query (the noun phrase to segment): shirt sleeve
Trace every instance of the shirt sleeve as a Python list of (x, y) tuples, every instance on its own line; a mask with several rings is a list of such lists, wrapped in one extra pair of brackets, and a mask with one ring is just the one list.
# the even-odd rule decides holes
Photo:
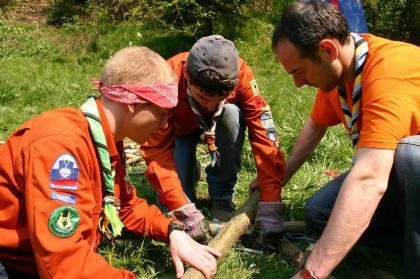
[(241, 71), (239, 77), (240, 83), (237, 85), (236, 94), (248, 128), (249, 138), (256, 165), (259, 185), (261, 193), (261, 201), (265, 202), (276, 201), (281, 201), (281, 186), (283, 182), (285, 167), (284, 154), (279, 148), (280, 143), (277, 132), (275, 128), (274, 119), (270, 107), (261, 95), (251, 67), (249, 67), (242, 59), (241, 64)]
[(123, 174), (118, 176), (118, 182), (116, 180), (115, 195), (119, 197), (121, 202), (121, 209), (119, 213), (119, 216), (126, 229), (138, 235), (148, 237), (158, 241), (169, 243), (168, 234), (168, 226), (171, 220), (164, 215), (156, 205), (148, 205), (146, 200), (141, 198), (137, 197), (136, 191), (127, 175), (126, 175), (124, 166), (121, 163), (116, 166), (116, 173)]
[(177, 174), (175, 164), (175, 160), (173, 154), (175, 147), (175, 128), (172, 112), (168, 118), (168, 128), (163, 130), (162, 129), (152, 135), (145, 144), (140, 147), (140, 151), (147, 165), (147, 169), (145, 173), (146, 178), (152, 186), (159, 194), (160, 202), (171, 210), (178, 209), (184, 205), (188, 204), (188, 200), (184, 192)]
[(320, 90), (318, 90), (313, 108), (311, 112), (311, 117), (314, 122), (318, 125), (323, 126), (332, 126), (336, 125), (340, 123), (345, 119), (340, 119), (340, 114), (344, 118), (344, 114), (343, 114), (339, 100), (338, 94), (338, 90), (334, 89), (333, 91), (326, 93)]
[[(363, 101), (362, 128), (358, 147), (382, 148), (394, 150), (401, 139), (407, 136), (418, 134), (419, 124), (413, 124), (418, 122), (418, 108), (417, 104), (419, 99), (417, 89), (410, 83), (402, 79), (389, 77), (391, 78), (385, 78), (377, 79), (367, 85), (365, 92), (369, 92), (369, 94), (362, 95)], [(398, 92), (404, 92), (404, 94), (398, 94)], [(394, 87), (398, 83), (398, 88)]]
[(116, 269), (107, 263), (103, 257), (95, 253), (93, 244), (97, 228), (93, 226), (101, 211), (101, 204), (96, 203), (97, 198), (101, 199), (101, 183), (93, 181), (92, 176), (93, 163), (90, 159), (96, 157), (86, 144), (68, 135), (43, 136), (30, 145), (22, 154), (22, 160), (18, 160), (18, 169), (22, 175), (25, 192), (28, 229), (36, 263), (41, 278), (135, 278), (134, 274), (129, 271)]

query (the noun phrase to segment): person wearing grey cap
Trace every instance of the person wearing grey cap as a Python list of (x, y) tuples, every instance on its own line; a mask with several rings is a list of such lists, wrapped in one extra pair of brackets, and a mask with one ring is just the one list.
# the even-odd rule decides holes
[(194, 188), (196, 181), (196, 146), (203, 139), (207, 143), (210, 156), (210, 163), (205, 169), (209, 192), (212, 202), (210, 214), (213, 220), (227, 221), (232, 217), (235, 206), (232, 200), (241, 165), (241, 156), (247, 127), (257, 170), (257, 178), (251, 183), (253, 187), (259, 186), (261, 195), (256, 218), (257, 226), (264, 237), (276, 236), (284, 232), (283, 217), (285, 206), (281, 198), (281, 189), (285, 168), (284, 154), (279, 148), (279, 141), (270, 107), (260, 94), (252, 69), (244, 60), (240, 58), (233, 42), (220, 35), (212, 35), (198, 40), (193, 46), (191, 51), (178, 54), (167, 61), (178, 76), (178, 103), (168, 121), (168, 129), (155, 133), (146, 144), (141, 146), (141, 152), (149, 167), (145, 173), (148, 180), (157, 191), (160, 203), (170, 210), (169, 215), (185, 223), (191, 237), (205, 236), (204, 216), (195, 207), (196, 198)]

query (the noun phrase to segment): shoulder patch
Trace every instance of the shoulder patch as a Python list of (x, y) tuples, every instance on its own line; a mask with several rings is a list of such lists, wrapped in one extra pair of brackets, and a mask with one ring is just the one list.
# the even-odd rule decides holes
[(271, 119), (273, 118), (272, 115), (271, 111), (265, 111), (267, 112), (262, 112), (261, 116), (261, 120)]
[(49, 218), (48, 226), (50, 231), (56, 236), (61, 238), (65, 238), (71, 236), (75, 231), (80, 223), (80, 216), (78, 212), (74, 207), (70, 206), (62, 206), (55, 209), (51, 214)]
[(78, 186), (78, 181), (79, 171), (77, 162), (73, 155), (66, 153), (59, 156), (54, 163), (51, 170), (50, 175), (50, 188), (64, 190), (77, 190)]
[(252, 89), (254, 96), (256, 96), (260, 95), (259, 89), (257, 83), (255, 79), (254, 79), (250, 81), (250, 85)]
[(275, 142), (277, 141), (277, 134), (275, 130), (271, 128), (267, 130), (267, 138), (272, 141)]
[(60, 194), (62, 193), (51, 192), (51, 196), (52, 200), (59, 200), (66, 203), (71, 204), (76, 204), (76, 196), (74, 195)]

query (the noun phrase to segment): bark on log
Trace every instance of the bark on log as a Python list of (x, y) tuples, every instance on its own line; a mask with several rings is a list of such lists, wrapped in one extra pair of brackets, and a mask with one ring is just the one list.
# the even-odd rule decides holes
[[(306, 223), (303, 221), (286, 221), (284, 222), (285, 230), (287, 233), (306, 233)], [(221, 231), (226, 224), (226, 222), (222, 222), (210, 221), (209, 223), (209, 227), (210, 235), (214, 237), (215, 236)], [(250, 234), (252, 233), (252, 229), (248, 229), (243, 233), (245, 234), (249, 233)]]
[[(239, 238), (246, 230), (253, 221), (254, 223), (258, 203), (259, 201), (259, 191), (257, 188), (251, 195), (249, 199), (245, 202), (246, 203), (234, 212), (235, 217), (225, 224), (224, 226), (212, 241), (207, 245), (214, 248), (220, 252), (221, 256), (217, 260), (218, 264), (227, 254), (230, 250), (234, 244)], [(184, 273), (182, 279), (200, 279), (204, 278), (203, 274), (195, 268), (191, 267)]]
[[(218, 264), (227, 254), (238, 239), (249, 227), (255, 220), (256, 212), (260, 194), (258, 189), (256, 189), (244, 205), (234, 212), (235, 217), (227, 223), (218, 224), (220, 232), (216, 236), (209, 244), (209, 246), (214, 248), (221, 253), (221, 257), (216, 260)], [(282, 253), (289, 262), (296, 266), (300, 265), (302, 262), (304, 254), (301, 250), (286, 239), (279, 239), (275, 249)], [(291, 232), (306, 232), (306, 227), (305, 222), (285, 222), (286, 231)], [(183, 279), (200, 279), (204, 278), (203, 274), (199, 271), (191, 267), (184, 274)], [(215, 232), (215, 223), (213, 222), (210, 227), (210, 232)]]

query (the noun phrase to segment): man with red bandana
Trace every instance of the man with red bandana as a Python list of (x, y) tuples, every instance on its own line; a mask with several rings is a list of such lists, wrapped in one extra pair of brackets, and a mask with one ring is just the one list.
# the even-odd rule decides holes
[(138, 234), (169, 243), (178, 278), (183, 275), (183, 261), (197, 268), (208, 278), (214, 275), (217, 267), (215, 258), (221, 254), (212, 248), (197, 243), (184, 232), (185, 226), (176, 219), (165, 217), (155, 205), (148, 206), (146, 201), (137, 197), (135, 188), (131, 184), (125, 172), (125, 159), (123, 139), (127, 137), (141, 145), (154, 132), (166, 128), (168, 111), (177, 104), (177, 78), (161, 56), (145, 47), (129, 47), (121, 50), (106, 62), (102, 72), (102, 81), (94, 81), (100, 84), (98, 90), (102, 93), (100, 97), (90, 97), (81, 109), (65, 108), (45, 112), (24, 124), (14, 132), (0, 148), (0, 260), (5, 267), (9, 278), (136, 278), (132, 272), (114, 268), (95, 252), (103, 236), (112, 241), (120, 234), (123, 228)]
[(188, 226), (190, 235), (196, 237), (202, 235), (205, 230), (202, 225), (203, 216), (194, 205), (196, 198), (194, 188), (195, 184), (196, 148), (202, 137), (208, 146), (211, 162), (206, 168), (206, 178), (212, 203), (211, 216), (213, 220), (227, 221), (232, 217), (235, 207), (233, 203), (234, 187), (237, 182), (242, 160), (241, 156), (245, 137), (245, 132), (248, 127), (248, 135), (256, 165), (257, 177), (252, 183), (253, 188), (259, 186), (261, 195), (256, 218), (257, 225), (265, 237), (278, 235), (284, 232), (283, 219), (284, 205), (281, 198), (281, 188), (285, 166), (283, 153), (279, 148), (279, 141), (270, 107), (260, 94), (252, 69), (243, 59), (239, 58), (238, 53), (233, 43), (219, 35), (213, 35), (199, 39), (189, 52), (181, 53), (167, 60), (179, 78), (178, 91), (179, 89), (178, 103), (168, 121), (168, 128), (155, 133), (140, 149), (147, 163), (146, 177), (158, 193), (161, 204), (170, 210), (169, 215), (177, 218)]

